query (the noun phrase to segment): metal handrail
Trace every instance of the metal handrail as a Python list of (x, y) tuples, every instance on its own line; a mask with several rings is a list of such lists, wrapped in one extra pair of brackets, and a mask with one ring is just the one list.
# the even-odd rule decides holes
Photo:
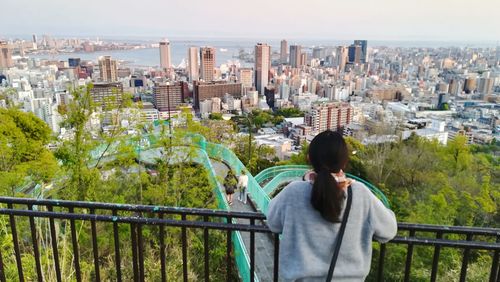
[[(32, 252), (21, 248), (19, 239), (24, 238), (22, 246), (26, 246), (26, 233), (31, 233), (36, 271), (40, 281), (42, 274), (40, 249), (38, 245), (36, 225), (41, 223), (35, 218), (47, 218), (50, 224), (49, 236), (51, 237), (54, 269), (61, 274), (58, 258), (59, 252), (55, 221), (70, 221), (71, 243), (75, 257), (74, 264), (77, 281), (81, 281), (79, 260), (76, 258), (83, 242), (76, 237), (76, 221), (90, 222), (92, 228), (90, 246), (85, 246), (94, 256), (94, 265), (97, 281), (100, 267), (97, 242), (96, 221), (113, 229), (116, 257), (116, 272), (121, 274), (120, 253), (118, 226), (125, 225), (130, 226), (131, 245), (133, 254), (134, 279), (141, 281), (145, 280), (144, 259), (144, 240), (140, 226), (150, 226), (163, 231), (165, 227), (180, 228), (182, 239), (183, 280), (188, 281), (187, 244), (187, 229), (203, 229), (203, 245), (206, 251), (202, 254), (205, 260), (205, 273), (207, 280), (209, 273), (208, 230), (221, 230), (227, 233), (227, 276), (230, 280), (232, 246), (233, 234), (248, 232), (251, 238), (249, 259), (250, 271), (245, 274), (255, 279), (255, 233), (267, 233), (271, 232), (263, 222), (264, 214), (252, 212), (231, 212), (217, 210), (122, 204), (86, 202), (76, 201), (44, 200), (4, 197), (0, 197), (0, 217), (7, 216), (11, 222), (0, 233), (7, 232), (12, 236), (12, 246), (19, 279), (24, 281), (24, 268), (28, 266), (21, 260), (24, 252)], [(399, 235), (387, 243), (381, 245), (378, 255), (377, 281), (384, 281), (384, 259), (387, 253), (386, 245), (397, 244), (407, 245), (407, 252), (405, 268), (405, 281), (409, 281), (410, 277), (414, 245), (434, 247), (434, 258), (432, 263), (431, 282), (436, 280), (441, 248), (453, 248), (463, 250), (462, 265), (460, 273), (460, 281), (465, 281), (469, 261), (472, 257), (471, 250), (489, 251), (493, 256), (488, 281), (495, 282), (500, 278), (499, 264), (500, 256), (500, 229), (476, 227), (431, 225), (427, 224), (398, 223)], [(279, 239), (274, 234), (274, 281), (278, 281), (278, 253)], [(0, 255), (0, 281), (6, 281), (5, 262), (1, 257), (6, 255), (5, 246)], [(30, 229), (18, 230), (16, 226), (16, 218), (29, 218)], [(165, 254), (162, 249), (161, 255), (162, 267), (162, 277), (166, 277)], [(443, 238), (443, 234), (467, 235), (466, 241), (459, 237)], [(166, 212), (181, 216), (173, 219), (162, 217)], [(231, 220), (236, 217), (244, 218), (250, 220), (236, 223)], [(211, 217), (219, 220), (211, 221)], [(156, 240), (162, 240), (161, 236)], [(159, 246), (165, 246), (163, 242)], [(37, 206), (37, 210), (32, 209)]]

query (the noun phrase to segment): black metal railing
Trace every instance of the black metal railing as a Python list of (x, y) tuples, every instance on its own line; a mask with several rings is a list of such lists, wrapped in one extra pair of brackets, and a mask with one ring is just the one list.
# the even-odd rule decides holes
[[(214, 243), (222, 244), (225, 254), (222, 262), (224, 279), (228, 281), (235, 280), (234, 256), (243, 255), (235, 253), (232, 240), (234, 231), (250, 233), (250, 242), (247, 247), (249, 255), (249, 270), (248, 277), (239, 277), (245, 281), (253, 281), (255, 276), (255, 233), (269, 233), (275, 248), (268, 253), (274, 253), (273, 280), (278, 282), (278, 269), (279, 243), (278, 236), (271, 233), (264, 223), (266, 217), (259, 213), (230, 212), (204, 209), (175, 208), (158, 206), (132, 205), (0, 197), (0, 239), (4, 241), (0, 245), (0, 281), (25, 280), (47, 281), (45, 273), (49, 264), (55, 281), (63, 281), (60, 257), (71, 253), (71, 277), (63, 280), (83, 281), (88, 280), (147, 281), (167, 281), (167, 266), (173, 262), (168, 259), (167, 246), (173, 242), (165, 242), (167, 227), (171, 235), (176, 237), (180, 245), (181, 277), (173, 277), (174, 280), (190, 281), (195, 279), (208, 281), (213, 279), (210, 251), (215, 244), (209, 240), (218, 232), (222, 232), (222, 240)], [(500, 229), (409, 224), (400, 223), (398, 236), (387, 244), (381, 244), (375, 257), (376, 272), (371, 275), (378, 281), (385, 281), (384, 276), (385, 260), (388, 254), (387, 246), (406, 245), (406, 260), (404, 264), (404, 281), (410, 281), (415, 245), (433, 249), (432, 264), (429, 279), (435, 282), (437, 278), (441, 252), (443, 248), (452, 248), (462, 251), (460, 281), (466, 281), (469, 261), (476, 250), (491, 253), (491, 266), (487, 275), (490, 282), (500, 281), (499, 261), (500, 245)], [(193, 276), (189, 268), (194, 266), (188, 259), (193, 230), (197, 230), (202, 248), (196, 255), (200, 265), (197, 276)], [(152, 269), (145, 269), (145, 262), (157, 262), (159, 275), (157, 279), (147, 274)], [(112, 263), (103, 262), (103, 239), (111, 241), (107, 256), (112, 257)], [(63, 252), (61, 248), (61, 234), (68, 234), (70, 240), (69, 247)], [(112, 276), (102, 276), (103, 265), (112, 269)], [(48, 237), (47, 244), (40, 246), (40, 237), (44, 234)], [(86, 258), (87, 271), (84, 278), (82, 267)], [(26, 254), (32, 255), (32, 261), (27, 261)], [(89, 228), (82, 234), (82, 224)], [(131, 261), (124, 261), (124, 254), (131, 259)], [(145, 249), (154, 249), (158, 252), (149, 252)], [(125, 232), (128, 239), (122, 241)], [(38, 230), (43, 225), (44, 231)]]

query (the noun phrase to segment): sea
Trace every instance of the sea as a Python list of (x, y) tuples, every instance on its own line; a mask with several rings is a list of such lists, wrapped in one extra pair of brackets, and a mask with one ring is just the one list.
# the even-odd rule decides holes
[[(227, 39), (184, 40), (170, 40), (172, 63), (175, 66), (184, 65), (187, 61), (187, 52), (189, 47), (194, 46), (198, 47), (207, 46), (211, 46), (216, 48), (216, 65), (227, 64), (234, 64), (244, 67), (248, 67), (253, 66), (253, 63), (242, 61), (237, 58), (241, 50), (252, 54), (256, 42), (264, 42), (270, 45), (273, 52), (279, 52), (280, 48), (280, 40)], [(119, 60), (121, 65), (140, 67), (159, 67), (159, 48), (143, 48), (141, 49), (119, 50), (92, 52), (81, 52), (50, 54), (29, 54), (31, 58), (58, 60), (66, 60), (69, 58), (78, 58), (85, 60), (97, 61), (100, 56), (109, 55), (114, 59)], [(445, 41), (368, 41), (369, 46), (376, 47), (382, 46), (393, 47), (427, 47), (431, 48), (450, 47), (471, 47), (475, 48), (490, 47), (496, 46), (497, 42), (467, 42)], [(349, 45), (353, 40), (312, 40), (288, 40), (288, 45), (297, 44), (302, 45), (305, 51), (311, 51), (312, 48), (319, 46), (330, 46)], [(146, 44), (157, 43), (159, 39), (131, 39), (102, 38), (98, 39), (107, 42)]]
[[(255, 43), (240, 41), (198, 41), (190, 40), (174, 41), (170, 40), (172, 65), (177, 66), (182, 65), (187, 63), (187, 58), (188, 48), (194, 46), (198, 47), (209, 46), (216, 48), (216, 65), (227, 64), (235, 64), (244, 67), (249, 67), (254, 64), (237, 59), (238, 53), (242, 50), (248, 53), (252, 53)], [(97, 61), (100, 56), (109, 55), (114, 59), (121, 61), (121, 65), (141, 67), (158, 67), (160, 62), (159, 48), (139, 48), (141, 49), (118, 50), (91, 52), (80, 52), (49, 54), (30, 54), (29, 57), (32, 58), (56, 60), (66, 60), (69, 58), (78, 58), (85, 60)], [(129, 43), (155, 43), (151, 42), (126, 41)]]

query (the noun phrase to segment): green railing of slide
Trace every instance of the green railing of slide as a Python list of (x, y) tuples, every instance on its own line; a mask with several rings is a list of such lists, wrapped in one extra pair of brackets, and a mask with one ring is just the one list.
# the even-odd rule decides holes
[(271, 195), (278, 187), (284, 183), (294, 180), (296, 180), (301, 179), (304, 174), (309, 170), (307, 169), (298, 169), (300, 168), (296, 169), (284, 171), (278, 174), (262, 188), (269, 195)]
[[(278, 166), (266, 169), (254, 177), (248, 171), (245, 166), (231, 150), (222, 145), (209, 142), (201, 134), (189, 134), (185, 137), (189, 139), (188, 145), (190, 143), (198, 147), (195, 160), (206, 168), (209, 174), (209, 181), (215, 187), (219, 208), (225, 210), (229, 210), (228, 204), (224, 196), (224, 190), (218, 180), (210, 159), (220, 160), (229, 166), (236, 174), (241, 174), (244, 170), (249, 177), (247, 190), (257, 209), (267, 215), (270, 199), (269, 195), (285, 181), (300, 177), (310, 168), (304, 165), (294, 165)], [(249, 257), (242, 239), (240, 232), (233, 232), (232, 238), (236, 263), (240, 276), (245, 282), (249, 280), (250, 266)], [(370, 183), (357, 177), (348, 174), (348, 176), (358, 181), (362, 182), (389, 208), (389, 204), (384, 194), (377, 188)], [(156, 147), (158, 144), (158, 136), (151, 134), (145, 137), (148, 141), (150, 147)], [(258, 183), (273, 178), (265, 187), (261, 187)], [(143, 148), (137, 147), (136, 150), (140, 151)]]
[[(209, 181), (212, 186), (215, 187), (215, 192), (217, 199), (218, 204), (218, 208), (222, 210), (230, 210), (229, 206), (225, 197), (224, 189), (218, 180), (217, 176), (208, 156), (206, 152), (202, 148), (197, 148), (196, 156), (194, 159), (194, 161), (203, 165), (207, 169), (209, 176)], [(244, 282), (250, 282), (250, 266), (249, 255), (246, 250), (242, 237), (240, 232), (232, 232), (231, 239), (233, 243), (234, 255), (236, 266), (239, 272), (240, 276)], [(256, 273), (255, 277), (255, 281), (259, 281)], [(232, 223), (237, 223), (234, 219)]]
[(220, 160), (228, 165), (232, 169), (234, 173), (239, 174), (243, 173), (241, 171), (246, 171), (248, 178), (248, 182), (247, 191), (255, 205), (262, 213), (267, 214), (270, 198), (261, 187), (255, 179), (248, 171), (244, 165), (234, 153), (233, 151), (222, 145), (208, 142), (203, 138), (199, 137), (196, 137), (191, 140), (201, 148), (205, 150), (209, 158)]
[[(225, 210), (230, 210), (228, 203), (225, 197), (224, 189), (218, 179), (206, 150), (207, 146), (207, 142), (203, 136), (191, 134), (187, 137), (190, 138), (192, 143), (199, 145), (199, 147), (195, 146), (191, 148), (194, 157), (191, 160), (204, 166), (208, 173), (209, 184), (213, 187), (217, 199), (218, 209)], [(233, 249), (236, 266), (240, 276), (244, 282), (250, 282), (250, 264), (249, 255), (244, 244), (243, 239), (240, 232), (232, 232), (231, 239), (233, 243)], [(136, 145), (135, 148), (136, 152), (139, 152), (158, 147), (160, 145), (158, 141), (160, 139), (154, 134), (150, 134), (143, 136), (143, 139), (147, 140), (147, 146)], [(222, 146), (215, 144), (209, 144), (210, 151), (212, 154), (212, 158), (216, 159), (217, 150), (221, 149), (225, 153), (224, 157), (233, 159), (230, 153), (223, 149)], [(238, 165), (238, 163), (233, 160), (232, 165)], [(259, 281), (256, 273), (255, 275), (255, 281)], [(245, 168), (241, 163), (240, 170)], [(237, 223), (234, 219), (232, 223)], [(109, 155), (114, 156), (111, 152)], [(95, 155), (99, 155), (96, 152)]]
[[(279, 166), (271, 167), (260, 172), (256, 177), (260, 180), (259, 182), (261, 183), (267, 179), (274, 177), (269, 183), (265, 185), (264, 189), (268, 195), (272, 194), (282, 181), (286, 181), (295, 174), (294, 171), (301, 176), (303, 176), (299, 174), (302, 172), (304, 173), (311, 168), (306, 165), (285, 165)], [(375, 186), (369, 182), (363, 179), (348, 173), (345, 174), (349, 177), (353, 179), (362, 183), (378, 197), (383, 203), (386, 207), (390, 208), (390, 204), (387, 198), (383, 192)]]
[(276, 166), (265, 169), (260, 172), (254, 177), (258, 183), (262, 183), (269, 179), (273, 178), (279, 174), (285, 171), (293, 170), (298, 169), (309, 169), (309, 166), (305, 165), (283, 165), (279, 166)]
[[(277, 179), (271, 187), (265, 191), (259, 184), (255, 177), (257, 177), (262, 180), (268, 178), (270, 174), (276, 176), (283, 172), (296, 170), (303, 171), (309, 167), (305, 165), (288, 165), (272, 167), (260, 173), (254, 177), (248, 172), (243, 164), (232, 151), (223, 145), (207, 142), (203, 136), (197, 134), (193, 134), (193, 142), (205, 150), (210, 158), (219, 159), (226, 163), (236, 174), (240, 174), (242, 170), (246, 170), (249, 177), (248, 191), (257, 208), (263, 213), (267, 214), (268, 207), (270, 199), (269, 194), (272, 194), (271, 188), (276, 189), (279, 185), (278, 183), (281, 179)], [(347, 176), (365, 184), (384, 204), (386, 207), (391, 208), (388, 200), (382, 191), (372, 184), (365, 180), (350, 174), (346, 174)]]

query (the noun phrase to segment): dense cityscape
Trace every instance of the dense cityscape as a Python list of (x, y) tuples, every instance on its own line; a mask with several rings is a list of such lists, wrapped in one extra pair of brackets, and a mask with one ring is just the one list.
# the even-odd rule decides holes
[[(258, 137), (259, 142), (270, 144), (281, 158), (289, 158), (301, 141), (310, 140), (318, 133), (327, 129), (342, 130), (345, 135), (354, 137), (364, 144), (407, 139), (412, 133), (444, 143), (458, 135), (466, 136), (470, 144), (489, 144), (499, 137), (500, 124), (497, 104), (500, 91), (500, 48), (472, 48), (464, 47), (442, 48), (396, 48), (372, 46), (365, 40), (355, 40), (350, 46), (303, 46), (281, 41), (278, 49), (264, 43), (257, 43), (249, 53), (242, 50), (234, 60), (217, 61), (219, 49), (208, 46), (193, 46), (185, 50), (185, 61), (179, 66), (172, 65), (172, 43), (164, 39), (157, 44), (143, 45), (107, 42), (100, 40), (64, 39), (33, 35), (32, 40), (1, 41), (1, 92), (7, 93), (0, 102), (6, 108), (7, 102), (20, 107), (24, 111), (34, 113), (48, 124), (55, 134), (65, 139), (65, 132), (60, 129), (61, 116), (57, 109), (71, 98), (69, 92), (70, 88), (94, 83), (92, 97), (97, 104), (113, 95), (120, 102), (124, 93), (132, 93), (134, 102), (142, 102), (142, 117), (148, 121), (163, 120), (176, 117), (181, 107), (189, 107), (198, 118), (206, 119), (213, 113), (220, 113), (227, 117), (249, 113), (256, 109), (275, 112), (280, 109), (299, 109), (299, 117), (288, 117), (279, 124), (265, 124)], [(63, 61), (31, 58), (30, 53), (87, 52), (156, 47), (158, 51), (158, 67), (132, 67), (109, 56), (100, 56), (93, 60), (83, 60), (75, 56)], [(252, 56), (253, 67), (242, 67), (239, 58)]]
[(0, 12), (0, 237), (0, 281), (324, 281), (333, 274), (333, 281), (500, 281), (500, 49), (496, 0), (467, 1), (457, 0), (451, 5), (430, 0), (312, 1), (300, 4), (287, 1), (169, 1), (165, 2), (105, 1), (90, 0), (85, 2), (6, 0)]

